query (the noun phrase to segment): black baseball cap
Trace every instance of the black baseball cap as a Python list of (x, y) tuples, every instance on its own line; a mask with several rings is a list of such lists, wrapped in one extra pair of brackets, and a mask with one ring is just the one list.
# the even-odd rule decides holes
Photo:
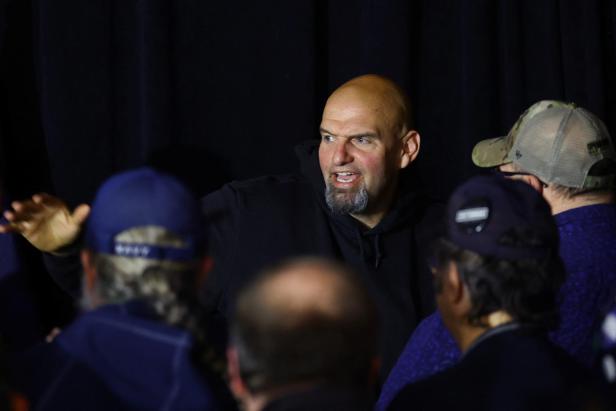
[[(495, 176), (479, 176), (472, 178), (457, 188), (450, 198), (447, 208), (447, 239), (458, 246), (475, 252), (481, 255), (510, 260), (521, 259), (541, 259), (558, 252), (558, 232), (548, 204), (539, 193), (526, 183), (494, 175)], [(532, 236), (532, 241), (515, 241), (521, 236)]]

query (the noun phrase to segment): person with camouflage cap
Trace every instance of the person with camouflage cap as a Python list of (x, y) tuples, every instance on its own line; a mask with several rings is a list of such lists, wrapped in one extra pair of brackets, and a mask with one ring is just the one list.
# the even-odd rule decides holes
[(473, 162), (480, 167), (497, 167), (500, 173), (528, 184), (543, 195), (550, 206), (558, 227), (561, 241), (560, 252), (569, 276), (561, 291), (561, 308), (562, 324), (559, 332), (552, 334), (553, 340), (584, 364), (589, 365), (593, 359), (592, 341), (596, 322), (609, 306), (616, 294), (616, 212), (614, 188), (616, 173), (616, 153), (610, 136), (603, 122), (592, 113), (574, 104), (545, 99), (533, 105), (524, 113), (506, 137), (481, 141), (473, 149)]
[[(472, 160), (478, 167), (489, 168), (509, 178), (523, 181), (540, 193), (549, 204), (557, 224), (561, 241), (559, 250), (569, 277), (560, 291), (561, 324), (549, 337), (586, 366), (590, 366), (593, 360), (593, 337), (597, 322), (613, 300), (616, 293), (616, 211), (614, 185), (616, 173), (616, 154), (612, 140), (603, 122), (593, 114), (575, 104), (552, 100), (543, 100), (534, 104), (523, 113), (506, 136), (480, 141), (473, 149)], [(384, 409), (403, 385), (435, 373), (457, 363), (460, 353), (436, 312), (420, 324), (410, 339), (383, 388), (377, 409)]]

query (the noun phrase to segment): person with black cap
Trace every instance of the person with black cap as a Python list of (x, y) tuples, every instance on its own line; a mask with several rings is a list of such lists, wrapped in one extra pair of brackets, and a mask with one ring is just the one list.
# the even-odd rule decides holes
[[(211, 264), (205, 253), (205, 228), (199, 204), (188, 189), (172, 177), (147, 168), (117, 174), (105, 182), (96, 195), (85, 231), (84, 247), (80, 255), (84, 272), (82, 302), (85, 313), (60, 333), (53, 342), (37, 347), (18, 363), (17, 375), (21, 375), (26, 394), (37, 410), (109, 410), (129, 409), (152, 410), (207, 410), (228, 409), (235, 406), (215, 368), (225, 365), (216, 362), (205, 338), (194, 294)], [(193, 359), (193, 351), (203, 354)], [(202, 366), (196, 367), (193, 363), (194, 359)]]
[(557, 299), (558, 291), (566, 276), (558, 251), (558, 232), (548, 205), (539, 194), (528, 185), (496, 176), (472, 178), (454, 192), (447, 206), (447, 234), (435, 245), (435, 283), (437, 306), (446, 327), (450, 331), (463, 354), (459, 363), (447, 370), (402, 388), (387, 410), (547, 410), (581, 410), (592, 404), (597, 409), (607, 409), (601, 392), (586, 370), (548, 340), (546, 332), (558, 323), (559, 313)]
[[(597, 116), (574, 104), (551, 100), (543, 100), (532, 105), (522, 114), (506, 136), (480, 141), (473, 150), (472, 159), (475, 165), (489, 169), (508, 178), (522, 181), (540, 193), (549, 205), (556, 222), (560, 239), (559, 252), (569, 276), (560, 291), (561, 325), (550, 333), (550, 339), (589, 368), (595, 359), (594, 343), (597, 324), (616, 296), (616, 209), (614, 190), (616, 178), (616, 151), (605, 125)], [(453, 365), (460, 358), (460, 351), (436, 312), (424, 320), (411, 337), (386, 382), (378, 402), (377, 410), (383, 410), (402, 385), (423, 378)]]

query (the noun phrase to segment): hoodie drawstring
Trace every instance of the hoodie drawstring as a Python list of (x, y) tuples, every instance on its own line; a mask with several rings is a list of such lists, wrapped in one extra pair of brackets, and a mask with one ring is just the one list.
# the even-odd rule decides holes
[(360, 253), (360, 257), (361, 261), (364, 261), (364, 255), (363, 238), (362, 238), (360, 230), (359, 229), (355, 231), (357, 240), (359, 245)]
[(380, 234), (376, 234), (375, 239), (375, 269), (378, 269), (382, 258), (381, 246), (380, 241)]
[[(374, 256), (375, 254), (374, 269), (378, 269), (383, 256), (381, 248), (380, 234), (376, 234), (374, 241)], [(356, 230), (356, 235), (357, 241), (359, 245), (360, 257), (362, 261), (365, 259), (365, 252), (363, 242), (363, 238), (360, 230)]]

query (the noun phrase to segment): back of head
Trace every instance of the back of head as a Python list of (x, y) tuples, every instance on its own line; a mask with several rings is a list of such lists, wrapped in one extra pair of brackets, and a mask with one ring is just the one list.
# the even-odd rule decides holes
[(241, 376), (248, 389), (254, 394), (299, 383), (324, 384), (365, 387), (369, 384), (371, 367), (376, 354), (376, 311), (370, 298), (355, 276), (337, 264), (319, 259), (304, 259), (290, 261), (263, 273), (239, 294), (231, 331), (231, 343), (237, 351)]
[(493, 312), (503, 310), (518, 322), (548, 328), (554, 326), (558, 319), (557, 293), (565, 278), (565, 272), (558, 253), (558, 232), (549, 207), (541, 195), (526, 184), (496, 176), (474, 178), (459, 187), (453, 194), (448, 204), (447, 218), (448, 234), (436, 247), (437, 266), (445, 266), (451, 262), (455, 263), (470, 295), (472, 306), (468, 317), (472, 323), (479, 324), (482, 318)]
[(194, 288), (198, 260), (205, 254), (204, 225), (198, 203), (190, 191), (174, 178), (148, 168), (144, 168), (116, 174), (102, 185), (95, 198), (85, 232), (85, 247), (93, 253), (97, 275), (95, 293), (103, 303), (122, 303), (136, 298), (145, 301), (169, 322), (174, 323), (187, 313), (179, 302)]
[(536, 103), (527, 109), (514, 125), (507, 136), (482, 141), (476, 145), (473, 151), (473, 162), (480, 167), (494, 167), (512, 162), (517, 168), (535, 175), (543, 182), (569, 188), (586, 191), (602, 189), (611, 189), (614, 185), (616, 170), (616, 153), (610, 136), (603, 122), (589, 111), (570, 103), (552, 100), (545, 100)]

